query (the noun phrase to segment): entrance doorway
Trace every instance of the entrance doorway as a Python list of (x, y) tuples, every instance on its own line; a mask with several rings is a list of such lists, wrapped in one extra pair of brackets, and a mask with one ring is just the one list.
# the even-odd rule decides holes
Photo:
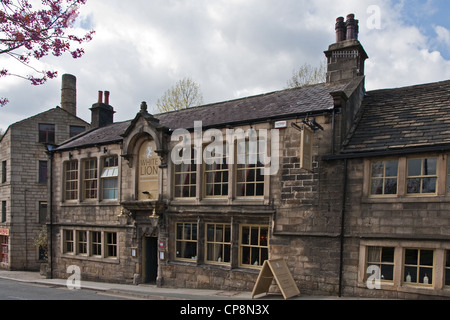
[(144, 276), (143, 274), (144, 283), (156, 283), (158, 266), (158, 249), (157, 244), (158, 242), (156, 237), (144, 237), (143, 249), (144, 255), (143, 260), (143, 264)]

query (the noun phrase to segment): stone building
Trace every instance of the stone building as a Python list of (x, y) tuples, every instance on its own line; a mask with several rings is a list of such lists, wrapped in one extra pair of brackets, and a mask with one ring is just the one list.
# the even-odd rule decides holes
[(100, 91), (98, 102), (92, 108), (93, 129), (58, 146), (52, 154), (52, 201), (50, 213), (51, 247), (50, 265), (53, 276), (67, 278), (67, 270), (72, 264), (80, 267), (82, 279), (132, 283), (155, 282), (161, 286), (239, 290), (252, 290), (264, 260), (284, 258), (303, 295), (353, 295), (379, 297), (395, 297), (448, 296), (446, 275), (450, 267), (447, 224), (448, 158), (449, 82), (405, 88), (365, 92), (364, 63), (368, 56), (358, 39), (358, 21), (350, 14), (346, 21), (339, 17), (336, 24), (336, 42), (325, 51), (328, 66), (326, 83), (286, 90), (157, 115), (148, 114), (146, 102), (132, 120), (118, 123), (113, 122), (114, 111)]
[(90, 127), (90, 125), (76, 116), (76, 78), (70, 75), (64, 75), (63, 79), (61, 107), (53, 108), (29, 118), (10, 125), (0, 141), (0, 159), (2, 167), (0, 189), (1, 212), (0, 227), (0, 267), (5, 269), (22, 270), (39, 270), (40, 262), (45, 259), (45, 253), (35, 245), (34, 241), (47, 222), (48, 195), (47, 174), (49, 169), (46, 151)]

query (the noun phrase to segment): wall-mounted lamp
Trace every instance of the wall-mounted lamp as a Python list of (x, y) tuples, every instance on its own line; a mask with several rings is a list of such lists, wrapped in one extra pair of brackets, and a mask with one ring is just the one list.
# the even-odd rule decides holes
[(152, 227), (157, 227), (159, 220), (159, 215), (156, 214), (156, 208), (153, 208), (152, 215), (148, 217), (151, 221)]
[(108, 151), (109, 150), (105, 147), (104, 146), (103, 152), (105, 155)]
[(69, 159), (72, 159), (73, 157), (73, 155), (70, 151), (69, 153)]

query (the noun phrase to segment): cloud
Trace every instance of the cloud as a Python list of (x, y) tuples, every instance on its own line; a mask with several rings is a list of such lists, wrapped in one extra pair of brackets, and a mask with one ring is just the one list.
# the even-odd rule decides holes
[[(411, 24), (408, 18), (413, 6), (407, 6), (407, 2), (384, 0), (349, 0), (342, 2), (327, 0), (308, 1), (304, 0), (200, 0), (194, 1), (172, 0), (133, 1), (110, 0), (106, 1), (89, 1), (82, 8), (76, 27), (81, 31), (92, 28), (97, 30), (93, 41), (83, 46), (87, 53), (80, 59), (74, 60), (68, 56), (57, 58), (50, 57), (44, 61), (56, 68), (60, 76), (68, 72), (77, 76), (78, 96), (78, 115), (90, 122), (90, 107), (97, 100), (97, 90), (110, 90), (111, 102), (117, 112), (114, 118), (118, 121), (132, 119), (139, 110), (140, 102), (145, 100), (151, 108), (162, 94), (180, 79), (189, 76), (201, 86), (205, 104), (283, 89), (293, 70), (306, 63), (317, 65), (325, 59), (323, 52), (335, 40), (334, 25), (336, 17), (354, 13), (360, 21), (360, 39), (370, 57), (366, 70), (368, 89), (393, 87), (441, 80), (450, 78), (449, 61), (431, 44), (430, 36), (418, 25)], [(0, 79), (1, 96), (7, 96), (12, 102), (0, 113), (11, 112), (11, 118), (0, 118), (0, 128), (8, 127), (15, 113), (17, 121), (59, 104), (60, 78), (40, 87), (32, 87), (27, 83), (13, 79)], [(372, 15), (367, 9), (372, 4), (381, 9), (381, 24), (379, 29), (369, 28), (367, 23)], [(432, 35), (442, 43), (447, 43), (448, 26), (442, 23)], [(432, 0), (426, 8), (434, 9)]]
[(444, 44), (449, 50), (450, 48), (450, 30), (444, 27), (440, 26), (435, 26), (435, 31), (437, 35), (437, 41), (440, 43)]

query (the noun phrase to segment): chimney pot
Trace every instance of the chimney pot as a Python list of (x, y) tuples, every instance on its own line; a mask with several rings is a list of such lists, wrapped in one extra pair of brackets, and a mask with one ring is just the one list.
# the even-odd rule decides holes
[(103, 91), (98, 91), (98, 101), (99, 105), (101, 103), (103, 103)]
[(343, 17), (338, 17), (336, 20), (336, 24), (335, 28), (336, 32), (336, 43), (346, 40), (346, 26)]
[(110, 93), (109, 91), (105, 91), (105, 102), (103, 102), (107, 105), (109, 105), (109, 101)]
[(347, 29), (346, 38), (348, 40), (357, 40), (358, 38), (358, 20), (354, 20), (355, 16), (354, 14), (349, 14), (348, 16), (347, 14), (346, 29)]

